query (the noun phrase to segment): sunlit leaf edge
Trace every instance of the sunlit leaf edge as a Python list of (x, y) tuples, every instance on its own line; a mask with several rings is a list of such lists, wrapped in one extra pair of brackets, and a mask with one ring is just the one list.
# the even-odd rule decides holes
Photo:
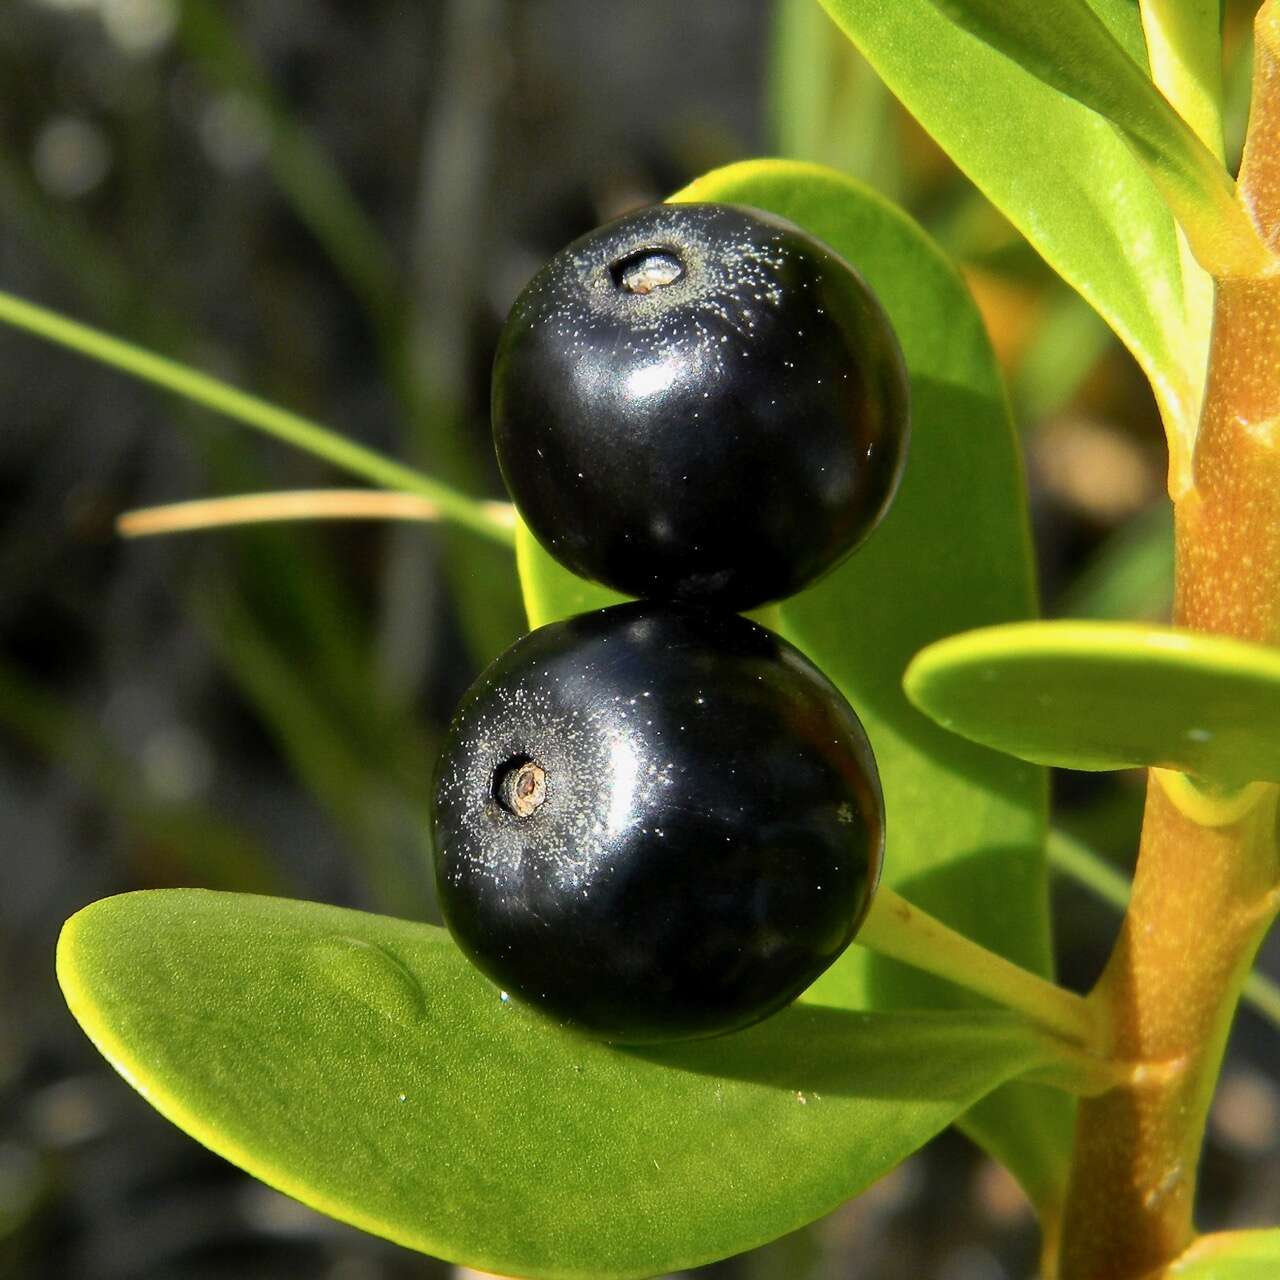
[(1153, 1280), (1271, 1280), (1280, 1270), (1280, 1228), (1260, 1228), (1220, 1232), (1199, 1237), (1180, 1257), (1159, 1273)]
[[(319, 1211), (411, 1249), (508, 1273), (573, 1280), (611, 1276), (623, 1279), (698, 1264), (767, 1242), (832, 1210), (910, 1154), (900, 1149), (876, 1170), (785, 1221), (771, 1223), (743, 1233), (709, 1248), (702, 1244), (680, 1256), (638, 1259), (617, 1266), (594, 1258), (586, 1265), (526, 1264), (508, 1255), (486, 1253), (484, 1247), (457, 1247), (420, 1229), (354, 1208), (358, 1201), (321, 1193), (268, 1156), (264, 1158), (209, 1123), (164, 1080), (164, 1066), (153, 1072), (113, 1027), (93, 993), (93, 965), (79, 939), (86, 926), (102, 928), (98, 916), (127, 915), (144, 904), (176, 904), (191, 912), (193, 903), (219, 901), (238, 912), (279, 908), (339, 926), (347, 941), (359, 939), (363, 928), (418, 932), (435, 946), (444, 943), (468, 975), (472, 972), (440, 929), (306, 902), (195, 890), (148, 890), (101, 900), (81, 910), (66, 923), (58, 947), (58, 976), (71, 1011), (95, 1045), (124, 1079), (163, 1115), (202, 1144), (272, 1186)], [(950, 1039), (945, 1021), (957, 1030), (969, 1059), (961, 1094), (923, 1103), (936, 1111), (912, 1141), (914, 1150), (932, 1138), (963, 1109), (1005, 1081), (1053, 1060), (1045, 1039), (1017, 1019), (992, 1014), (850, 1014), (866, 1024), (905, 1017), (930, 1020), (928, 1035), (932, 1042), (937, 1030)], [(613, 1057), (622, 1052), (568, 1036), (546, 1023), (547, 1033), (554, 1039)], [(793, 1095), (772, 1085), (790, 1113)], [(148, 933), (135, 928), (144, 919), (121, 931), (135, 939)], [(541, 1019), (521, 1010), (518, 1015), (541, 1028)], [(732, 1037), (690, 1046), (724, 1045)], [(787, 1019), (785, 1012), (760, 1027)], [(520, 1072), (526, 1072), (528, 1058), (520, 1057)], [(691, 1068), (674, 1063), (680, 1076)], [(493, 1008), (502, 1007), (493, 988)], [(703, 1075), (695, 1059), (691, 1070)]]
[[(1280, 656), (1271, 648), (1228, 637), (1157, 625), (1120, 622), (1062, 620), (1004, 624), (965, 632), (936, 642), (917, 653), (904, 674), (903, 683), (909, 698), (921, 711), (952, 732), (1035, 763), (1098, 771), (1150, 766), (1182, 768), (1174, 753), (1120, 754), (1086, 763), (1061, 751), (1017, 749), (1000, 730), (962, 718), (938, 696), (936, 683), (963, 672), (974, 682), (995, 683), (1001, 666), (1013, 670), (1027, 662), (1058, 659), (1068, 663), (1108, 665), (1118, 671), (1163, 668), (1174, 678), (1179, 674), (1216, 675), (1235, 684), (1254, 680), (1259, 687), (1280, 692)], [(1219, 778), (1211, 768), (1204, 776), (1232, 784), (1247, 780), (1232, 773)]]

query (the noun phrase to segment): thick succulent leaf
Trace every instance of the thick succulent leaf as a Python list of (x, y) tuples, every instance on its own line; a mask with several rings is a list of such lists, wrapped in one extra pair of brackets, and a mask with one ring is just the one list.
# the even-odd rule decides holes
[(464, 959), (444, 932), (429, 926), (302, 902), (192, 890), (135, 893), (94, 903), (67, 922), (59, 947), (59, 977), (71, 1009), (103, 1054), (157, 1109), (210, 1148), (304, 1203), (407, 1246), (509, 1275), (571, 1277), (648, 1276), (729, 1254), (778, 1236), (820, 1215), (882, 1175), (995, 1085), (1044, 1063), (1042, 1040), (1002, 1013), (871, 1014), (801, 1005), (738, 1035), (639, 1053), (582, 1040), (507, 1000)]
[(1119, 623), (1051, 622), (986, 628), (948, 638), (922, 651), (908, 669), (904, 683), (911, 700), (940, 724), (965, 737), (1029, 761), (1085, 771), (1155, 766), (1191, 773), (1217, 785), (1234, 786), (1252, 780), (1280, 781), (1280, 654), (1270, 648), (1228, 638), (1163, 627)]
[[(1056, 270), (1091, 303), (1133, 353), (1152, 383), (1170, 431), (1171, 454), (1181, 460), (1194, 427), (1206, 338), (1202, 316), (1187, 316), (1175, 222), (1144, 166), (1110, 122), (956, 24), (930, 0), (823, 0), (824, 6), (913, 115)], [(1136, 4), (1096, 0), (1094, 8), (1130, 59), (1142, 51)], [(1036, 4), (1033, 13), (1051, 18), (1060, 6)]]
[(1229, 1232), (1205, 1236), (1192, 1245), (1181, 1258), (1160, 1273), (1160, 1280), (1272, 1280), (1280, 1271), (1280, 1229), (1266, 1229)]
[[(692, 183), (676, 199), (734, 201), (768, 209), (791, 219), (832, 245), (858, 269), (884, 304), (902, 344), (911, 381), (912, 437), (904, 481), (889, 514), (864, 547), (815, 587), (781, 606), (780, 627), (841, 687), (865, 724), (880, 766), (887, 807), (886, 881), (930, 912), (1028, 967), (1048, 973), (1050, 958), (1044, 840), (1046, 803), (1042, 771), (948, 737), (910, 707), (901, 689), (901, 674), (918, 647), (958, 629), (1033, 614), (1035, 603), (1021, 466), (998, 370), (971, 296), (943, 254), (909, 217), (860, 184), (819, 167), (780, 162), (756, 162), (727, 167)], [(1069, 1147), (1070, 1107), (1066, 1098), (1021, 1086), (989, 1100), (972, 1120), (984, 1143), (1010, 1162), (1028, 1190), (1043, 1203), (1053, 1199)], [(963, 993), (853, 947), (815, 988), (816, 998), (851, 1007), (906, 1007), (964, 1002)]]

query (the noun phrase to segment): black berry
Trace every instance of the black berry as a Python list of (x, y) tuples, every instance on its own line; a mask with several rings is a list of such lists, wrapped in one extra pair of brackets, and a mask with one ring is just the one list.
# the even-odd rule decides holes
[(640, 602), (588, 614), (529, 633), (489, 667), (466, 695), (450, 727), (437, 777), (433, 812), (437, 885), (442, 912), (459, 946), (499, 987), (589, 1035), (629, 1044), (698, 1037), (740, 1028), (776, 1012), (806, 988), (851, 942), (880, 874), (884, 809), (874, 759), (858, 719), (833, 685), (791, 645), (743, 617)]
[(537, 274), (515, 302), (498, 345), (492, 384), (493, 429), (498, 461), (514, 502), (537, 539), (570, 570), (628, 594), (745, 609), (793, 594), (842, 560), (875, 526), (893, 496), (902, 469), (908, 432), (907, 381), (897, 340), (881, 307), (858, 275), (834, 252), (786, 220), (738, 206), (663, 204), (629, 215), (572, 243)]

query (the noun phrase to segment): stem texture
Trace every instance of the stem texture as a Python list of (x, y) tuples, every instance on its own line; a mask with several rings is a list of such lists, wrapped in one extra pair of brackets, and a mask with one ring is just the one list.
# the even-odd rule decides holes
[[(1118, 1089), (1081, 1102), (1057, 1274), (1064, 1280), (1136, 1280), (1165, 1266), (1192, 1242), (1196, 1172), (1207, 1114), (1239, 995), (1258, 946), (1275, 915), (1278, 879), (1276, 786), (1252, 787), (1228, 823), (1212, 825), (1154, 770), (1150, 776), (1142, 837), (1129, 912), (1102, 978), (1090, 997), (1110, 1032), (1112, 1056), (1148, 1067)], [(1193, 462), (1193, 484), (1176, 504), (1176, 624), (1272, 645), (1280, 644), (1280, 276), (1275, 263), (1255, 276), (1217, 280), (1208, 374)], [(1259, 13), (1252, 119), (1239, 187), (1263, 241), (1276, 248), (1280, 222), (1280, 0), (1268, 0)]]
[(1205, 827), (1184, 815), (1154, 777), (1149, 786), (1142, 841), (1130, 909), (1104, 975), (1090, 998), (1112, 1030), (1112, 1055), (1147, 1067), (1123, 1087), (1081, 1102), (1063, 1237), (1062, 1280), (1135, 1280), (1176, 1257), (1191, 1241), (1196, 1169), (1206, 1116), (1240, 990), (1273, 914), (1275, 789), (1269, 789), (1247, 816), (1229, 827)]

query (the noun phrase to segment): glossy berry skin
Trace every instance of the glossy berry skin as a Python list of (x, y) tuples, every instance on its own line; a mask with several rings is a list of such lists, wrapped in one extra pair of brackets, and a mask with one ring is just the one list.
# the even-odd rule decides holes
[(879, 875), (883, 844), (883, 803), (874, 760), (860, 722), (834, 686), (791, 645), (742, 617), (643, 601), (598, 611), (531, 632), (488, 668), (467, 694), (449, 730), (437, 776), (433, 813), (437, 887), (443, 915), (459, 946), (499, 987), (574, 1029), (604, 1040), (633, 1044), (704, 1037), (750, 1025), (787, 1005), (842, 953), (862, 921)]
[(629, 215), (570, 244), (532, 279), (510, 311), (496, 354), (492, 384), (493, 434), (500, 468), (516, 507), (540, 543), (568, 569), (630, 595), (743, 610), (793, 594), (841, 561), (877, 524), (894, 494), (903, 465), (908, 433), (908, 386), (901, 352), (886, 315), (864, 282), (836, 253), (787, 221), (742, 206), (665, 203)]

